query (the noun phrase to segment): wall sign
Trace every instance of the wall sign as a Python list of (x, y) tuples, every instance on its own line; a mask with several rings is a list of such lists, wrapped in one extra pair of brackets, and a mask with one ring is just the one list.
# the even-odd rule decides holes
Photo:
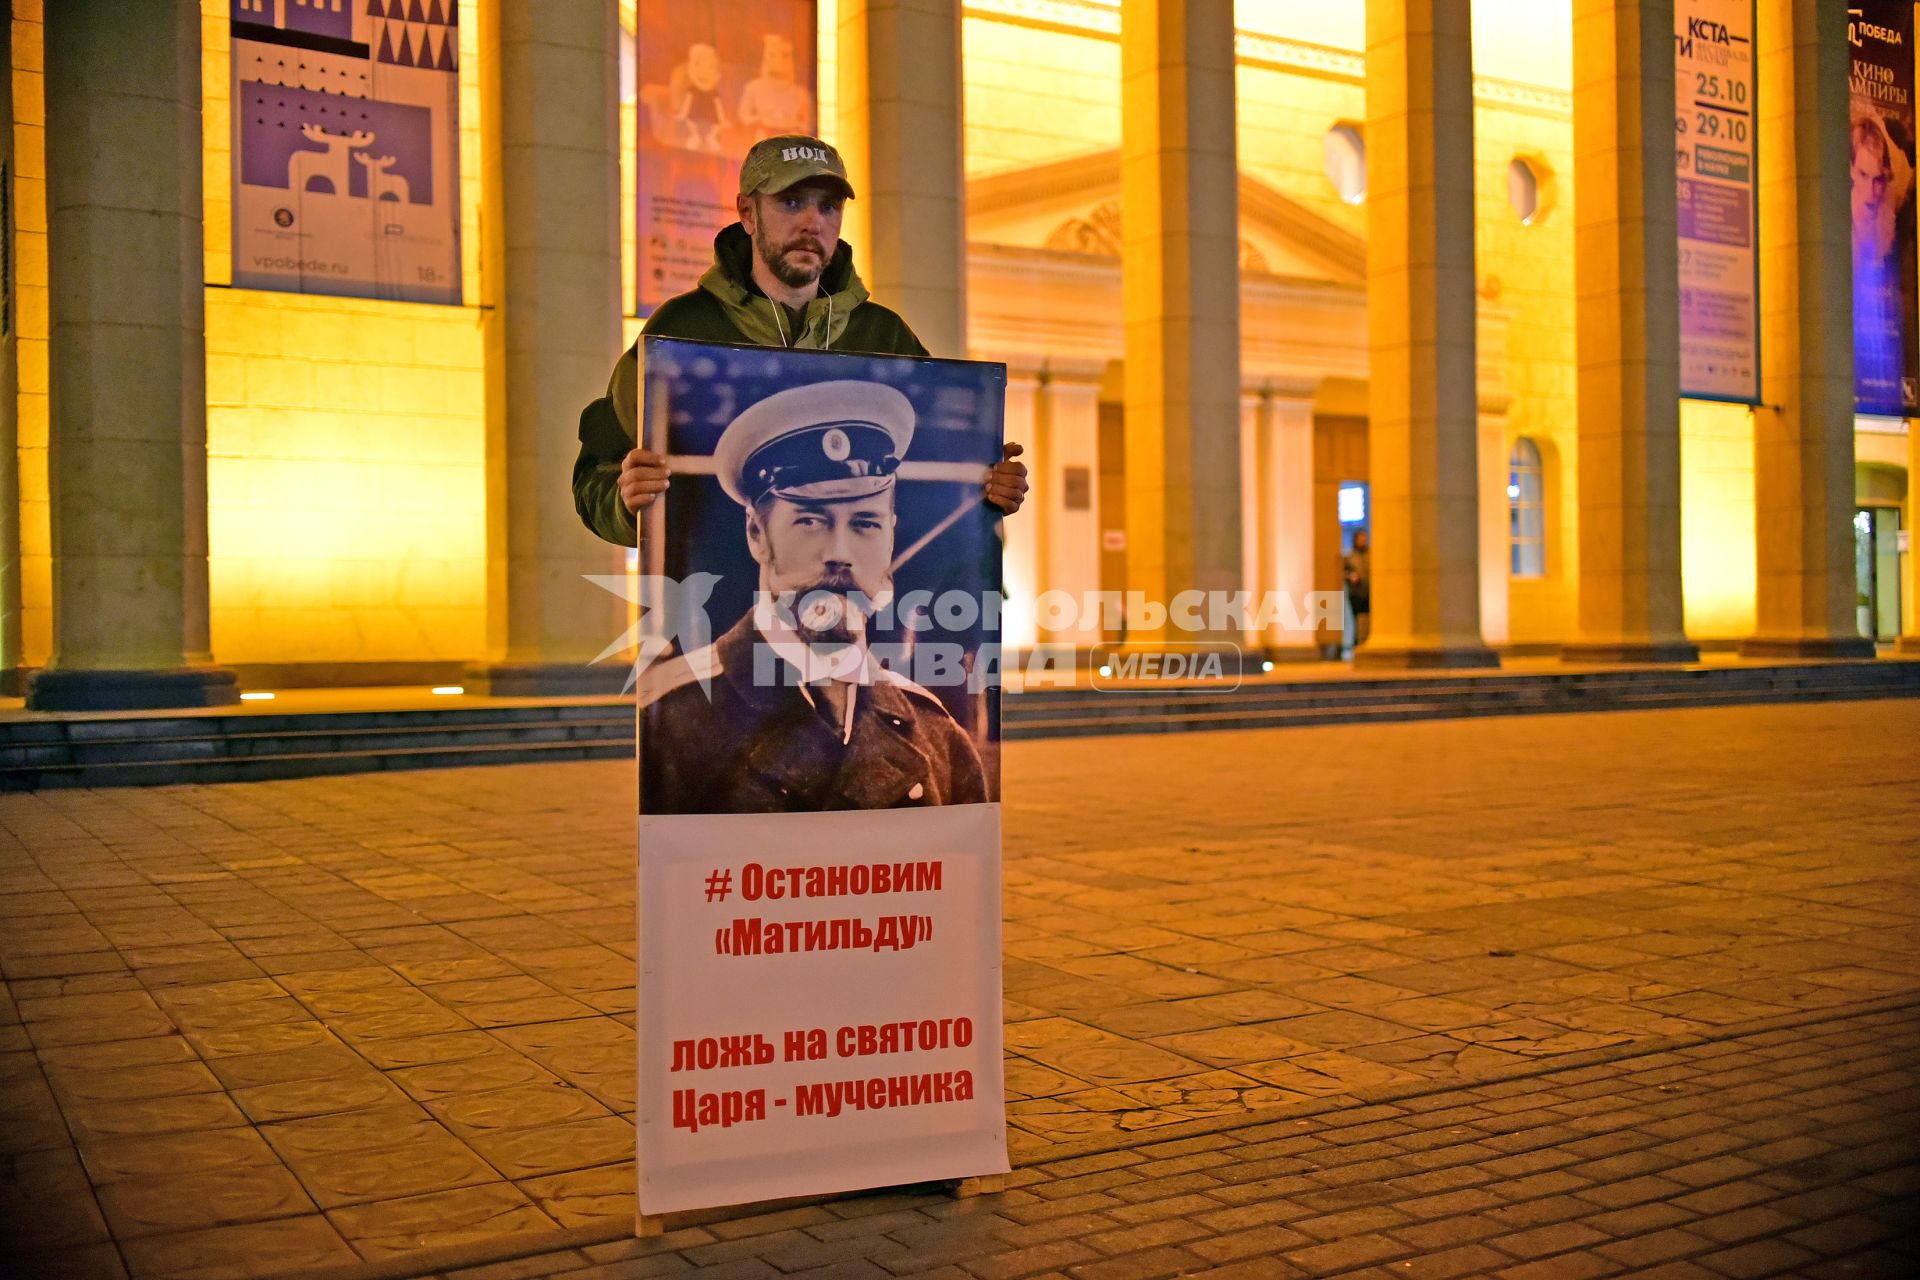
[(1676, 149), (1682, 396), (1757, 404), (1759, 388), (1755, 172), (1755, 92), (1752, 0), (1676, 0)]
[(461, 303), (460, 217), (458, 167), (458, 0), (231, 0), (232, 228), (233, 284), (238, 287), (448, 304)]

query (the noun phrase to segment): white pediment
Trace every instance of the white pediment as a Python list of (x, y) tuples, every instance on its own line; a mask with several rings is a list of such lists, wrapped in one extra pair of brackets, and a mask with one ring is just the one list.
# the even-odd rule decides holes
[[(1111, 149), (1021, 170), (973, 179), (968, 182), (968, 240), (976, 244), (1061, 251), (1099, 258), (1118, 258), (1121, 209), (1120, 151)], [(1359, 285), (1365, 280), (1364, 242), (1357, 236), (1258, 179), (1242, 173), (1239, 180), (1241, 274)]]

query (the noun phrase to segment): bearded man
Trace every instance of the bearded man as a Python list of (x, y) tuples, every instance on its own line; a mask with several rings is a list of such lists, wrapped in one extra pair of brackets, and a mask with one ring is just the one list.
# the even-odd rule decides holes
[[(693, 290), (665, 301), (647, 321), (643, 333), (699, 341), (926, 357), (929, 353), (898, 314), (872, 300), (853, 267), (851, 247), (839, 238), (845, 203), (854, 193), (836, 149), (817, 138), (789, 135), (765, 139), (751, 148), (742, 165), (736, 207), (739, 220), (717, 233), (713, 263)], [(577, 510), (586, 526), (606, 541), (629, 547), (637, 544), (637, 516), (666, 489), (671, 475), (663, 452), (639, 446), (638, 344), (618, 361), (606, 395), (588, 405), (580, 420), (581, 449), (571, 477)], [(1005, 514), (1019, 510), (1029, 486), (1020, 444), (1007, 443), (1000, 462), (982, 472), (982, 497)]]
[(644, 813), (736, 813), (863, 809), (977, 803), (987, 799), (983, 766), (972, 741), (932, 693), (878, 663), (867, 647), (866, 624), (872, 611), (892, 594), (896, 473), (913, 437), (914, 410), (900, 390), (875, 382), (842, 380), (791, 387), (760, 400), (733, 419), (716, 444), (712, 462), (723, 490), (744, 509), (744, 535), (760, 575), (755, 607), (713, 644), (648, 668), (638, 689), (643, 740), (640, 805)]

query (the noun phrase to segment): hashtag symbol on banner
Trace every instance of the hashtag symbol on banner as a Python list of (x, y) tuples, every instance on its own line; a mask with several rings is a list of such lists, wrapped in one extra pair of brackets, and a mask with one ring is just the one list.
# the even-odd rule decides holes
[(706, 878), (706, 897), (708, 902), (723, 901), (728, 897), (731, 887), (732, 875), (730, 871), (715, 870)]

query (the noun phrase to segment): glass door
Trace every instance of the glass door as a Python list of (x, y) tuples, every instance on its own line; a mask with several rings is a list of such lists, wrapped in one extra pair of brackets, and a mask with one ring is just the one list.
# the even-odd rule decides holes
[(1900, 510), (1896, 507), (1875, 506), (1857, 509), (1854, 521), (1857, 592), (1857, 626), (1862, 636), (1881, 642), (1891, 642), (1900, 635), (1902, 610), (1899, 554)]

